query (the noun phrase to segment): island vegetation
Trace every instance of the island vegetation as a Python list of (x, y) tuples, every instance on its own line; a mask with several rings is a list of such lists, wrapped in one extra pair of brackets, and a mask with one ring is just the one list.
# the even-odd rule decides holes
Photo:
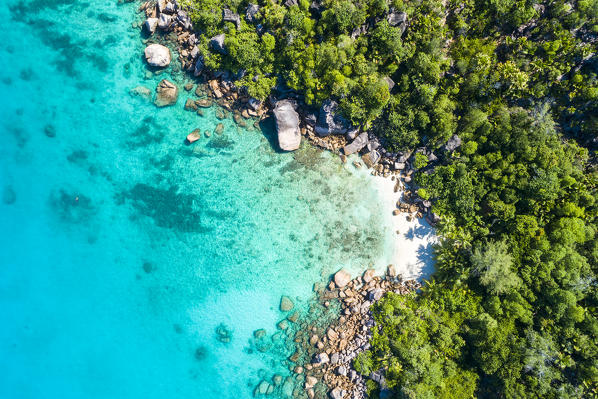
[[(239, 0), (185, 0), (195, 30), (200, 33), (199, 50), (206, 69), (227, 69), (236, 74), (251, 96), (264, 101), (275, 87), (287, 87), (299, 93), (306, 105), (317, 107), (330, 97), (338, 101), (342, 113), (352, 124), (375, 133), (390, 151), (410, 150), (423, 146), (442, 155), (434, 161), (419, 153), (414, 160), (418, 193), (442, 218), (438, 226), (442, 241), (436, 252), (436, 273), (416, 295), (387, 295), (373, 307), (378, 329), (374, 329), (371, 348), (357, 357), (354, 367), (364, 375), (383, 370), (384, 384), (367, 381), (371, 396), (410, 398), (577, 398), (598, 396), (598, 255), (595, 148), (598, 143), (598, 0), (467, 0), (309, 0), (261, 1), (254, 4)], [(209, 45), (211, 38), (224, 33), (224, 51), (216, 51)], [(237, 20), (222, 20), (223, 8), (241, 17)], [(447, 150), (446, 142), (457, 137), (459, 144)]]

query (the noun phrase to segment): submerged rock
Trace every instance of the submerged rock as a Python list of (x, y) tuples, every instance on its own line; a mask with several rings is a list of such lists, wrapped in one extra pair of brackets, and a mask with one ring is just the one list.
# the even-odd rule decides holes
[(217, 326), (216, 331), (216, 336), (217, 340), (223, 343), (229, 343), (232, 339), (232, 330), (225, 325), (225, 324), (222, 323)]
[(2, 198), (2, 202), (7, 205), (15, 204), (16, 200), (16, 193), (12, 187), (10, 186), (5, 186), (3, 190)]
[(171, 105), (177, 102), (178, 96), (178, 89), (176, 85), (168, 80), (164, 79), (158, 85), (156, 90), (157, 96), (155, 101), (155, 105), (159, 107), (163, 107)]
[(301, 142), (301, 135), (299, 127), (299, 117), (292, 103), (287, 100), (282, 100), (277, 103), (274, 110), (274, 114), (276, 121), (279, 145), (282, 150), (291, 151), (298, 149)]
[(169, 65), (171, 61), (171, 57), (170, 50), (166, 47), (162, 45), (158, 44), (151, 44), (146, 47), (145, 52), (145, 57), (148, 64), (155, 67), (165, 67)]
[(129, 94), (133, 97), (140, 97), (146, 100), (150, 100), (152, 95), (150, 89), (144, 86), (137, 86), (129, 91)]
[[(50, 138), (54, 138), (56, 135), (56, 130), (54, 126), (50, 124), (49, 124), (44, 127), (44, 132), (46, 136)], [(151, 97), (151, 92), (150, 95)]]
[(292, 300), (287, 296), (282, 295), (280, 305), (280, 310), (284, 312), (287, 312), (293, 309), (294, 308), (294, 304)]

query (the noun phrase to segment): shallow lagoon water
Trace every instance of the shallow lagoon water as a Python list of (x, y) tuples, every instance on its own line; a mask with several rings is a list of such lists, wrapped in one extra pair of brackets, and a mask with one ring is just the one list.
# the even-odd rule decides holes
[[(130, 26), (141, 17), (136, 14), (137, 3), (117, 5), (116, 1), (90, 2), (76, 0), (10, 1), (0, 9), (0, 18), (6, 23), (0, 34), (0, 54), (5, 64), (0, 72), (2, 144), (0, 148), (0, 235), (0, 382), (0, 398), (215, 398), (252, 397), (255, 386), (275, 373), (290, 375), (285, 359), (293, 350), (278, 340), (267, 353), (257, 352), (252, 342), (253, 331), (264, 327), (272, 335), (283, 316), (277, 309), (282, 293), (293, 297), (299, 309), (304, 309), (314, 282), (323, 281), (342, 266), (356, 272), (370, 264), (383, 265), (391, 238), (375, 189), (365, 176), (348, 173), (335, 158), (305, 145), (296, 153), (279, 153), (273, 147), (272, 122), (262, 122), (262, 129), (238, 128), (232, 120), (224, 120), (225, 131), (186, 147), (182, 139), (194, 128), (213, 132), (219, 122), (212, 108), (202, 118), (182, 108), (188, 93), (183, 90), (184, 77), (171, 67), (162, 75), (148, 77), (141, 58), (143, 47), (138, 29)], [(152, 90), (163, 76), (174, 79), (182, 91), (176, 106), (158, 109), (141, 98), (129, 95), (129, 90), (142, 84)], [(229, 344), (217, 340), (216, 328), (223, 323), (233, 336)]]

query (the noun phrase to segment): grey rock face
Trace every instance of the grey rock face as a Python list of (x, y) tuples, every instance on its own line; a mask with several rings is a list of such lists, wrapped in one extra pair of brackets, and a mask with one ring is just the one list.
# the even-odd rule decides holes
[(222, 16), (223, 21), (228, 22), (234, 23), (237, 29), (240, 29), (241, 25), (241, 23), (240, 16), (229, 9), (224, 7), (223, 11)]
[(144, 29), (147, 33), (152, 34), (156, 31), (158, 25), (159, 19), (157, 18), (147, 18), (143, 25)]
[(180, 10), (177, 12), (176, 19), (177, 23), (183, 28), (187, 30), (191, 30), (192, 26), (192, 23), (190, 18), (185, 11)]
[(257, 16), (259, 12), (259, 6), (255, 4), (249, 4), (246, 9), (246, 18), (248, 22), (253, 23), (257, 22)]
[(145, 57), (148, 64), (155, 67), (165, 67), (169, 65), (171, 61), (171, 56), (170, 52), (168, 48), (162, 45), (158, 44), (151, 44), (147, 46), (144, 52)]
[(362, 149), (367, 145), (369, 140), (368, 138), (368, 134), (364, 132), (365, 133), (362, 133), (358, 136), (349, 144), (345, 146), (343, 150), (345, 154), (346, 155), (348, 155), (358, 152)]
[(226, 34), (221, 34), (211, 38), (209, 42), (209, 46), (215, 51), (221, 54), (227, 54), (227, 52), (224, 45), (225, 35)]
[(407, 15), (405, 12), (401, 12), (391, 11), (387, 17), (387, 20), (391, 26), (395, 26), (406, 23), (407, 19)]
[(203, 70), (204, 68), (204, 61), (202, 56), (200, 55), (195, 63), (194, 68), (194, 76), (199, 76)]
[(274, 111), (280, 148), (286, 151), (292, 151), (299, 148), (301, 141), (301, 136), (299, 126), (299, 117), (292, 103), (287, 100), (278, 101), (274, 110)]
[(453, 151), (460, 147), (462, 143), (461, 139), (457, 135), (453, 135), (448, 141), (443, 148), (447, 151)]
[(374, 150), (362, 156), (362, 159), (368, 168), (371, 168), (378, 163), (381, 157), (380, 153), (376, 150)]
[(162, 13), (159, 18), (158, 27), (163, 30), (169, 30), (171, 26), (173, 21), (173, 17), (170, 15)]
[(318, 135), (322, 136), (326, 136), (330, 134), (344, 134), (347, 132), (349, 125), (348, 121), (338, 113), (338, 104), (334, 101), (329, 99), (325, 101), (320, 109), (318, 118), (315, 130)]

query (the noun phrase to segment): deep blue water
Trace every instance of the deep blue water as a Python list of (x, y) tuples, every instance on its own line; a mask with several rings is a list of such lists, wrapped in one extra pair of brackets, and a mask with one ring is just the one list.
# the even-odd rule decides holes
[[(290, 375), (286, 358), (292, 351), (281, 332), (273, 336), (272, 349), (262, 354), (254, 349), (251, 332), (262, 327), (272, 334), (283, 315), (277, 310), (281, 293), (294, 297), (299, 307), (306, 306), (314, 282), (325, 280), (342, 265), (355, 271), (385, 256), (387, 232), (375, 191), (365, 178), (348, 173), (335, 158), (306, 146), (296, 153), (279, 154), (270, 146), (271, 125), (264, 123), (262, 130), (238, 128), (232, 120), (224, 120), (225, 132), (187, 147), (182, 143), (186, 134), (195, 128), (213, 131), (218, 121), (211, 109), (203, 118), (183, 110), (185, 77), (176, 71), (176, 61), (162, 76), (149, 76), (141, 58), (143, 47), (139, 31), (131, 26), (142, 17), (136, 14), (137, 3), (117, 5), (115, 1), (50, 0), (6, 1), (0, 8), (0, 58), (3, 62), (0, 71), (0, 191), (0, 398), (251, 398), (255, 385), (275, 374)], [(128, 93), (141, 84), (151, 89), (166, 75), (182, 88), (177, 106), (161, 109)], [(222, 323), (233, 333), (230, 344), (217, 341), (215, 330)]]

